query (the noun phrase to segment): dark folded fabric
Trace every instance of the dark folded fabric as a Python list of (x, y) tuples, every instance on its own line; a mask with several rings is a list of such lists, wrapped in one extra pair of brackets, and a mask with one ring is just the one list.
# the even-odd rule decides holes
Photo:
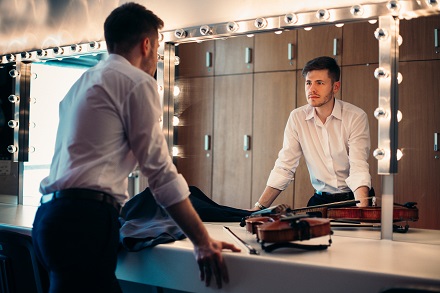
[[(185, 235), (168, 214), (165, 209), (157, 203), (150, 189), (146, 188), (144, 191), (136, 195), (126, 203), (121, 212), (120, 220), (121, 224), (120, 235), (120, 240), (123, 247), (129, 251), (138, 251), (144, 248), (153, 246), (164, 243), (167, 243), (186, 238)], [(190, 186), (190, 193), (189, 199), (203, 222), (240, 222), (244, 217), (249, 216), (252, 212), (245, 210), (219, 205), (206, 196), (200, 189), (194, 186)]]

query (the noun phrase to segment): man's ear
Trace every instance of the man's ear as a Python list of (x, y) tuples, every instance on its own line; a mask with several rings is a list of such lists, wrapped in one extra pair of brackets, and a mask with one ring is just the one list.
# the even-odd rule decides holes
[(148, 55), (149, 52), (152, 48), (150, 39), (147, 37), (145, 37), (142, 41), (142, 51), (143, 55)]
[(341, 81), (336, 81), (338, 82), (334, 82), (333, 87), (333, 91), (335, 94), (339, 91), (341, 83), (339, 82)]

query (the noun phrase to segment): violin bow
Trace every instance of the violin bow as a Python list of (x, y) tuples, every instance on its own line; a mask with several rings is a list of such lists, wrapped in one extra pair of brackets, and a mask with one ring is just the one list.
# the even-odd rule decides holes
[(251, 254), (258, 255), (259, 254), (257, 250), (240, 238), (233, 232), (232, 232), (230, 228), (226, 226), (223, 226), (224, 230), (226, 231), (242, 244), (248, 249), (249, 254)]

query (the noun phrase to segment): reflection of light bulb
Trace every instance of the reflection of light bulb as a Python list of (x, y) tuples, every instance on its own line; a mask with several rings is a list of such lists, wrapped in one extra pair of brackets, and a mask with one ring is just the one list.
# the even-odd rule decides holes
[(372, 19), (368, 21), (370, 24), (373, 24), (377, 23), (377, 19)]
[(10, 153), (14, 153), (18, 151), (18, 148), (14, 145), (9, 145), (7, 148), (8, 152)]
[(351, 7), (350, 12), (353, 14), (351, 15), (358, 16), (362, 16), (364, 12), (363, 7), (360, 5), (355, 5)]
[(180, 57), (176, 56), (175, 55), (174, 65), (177, 66), (180, 64)]
[(179, 151), (178, 147), (174, 146), (173, 145), (172, 152), (173, 157), (174, 156), (178, 156), (179, 152)]
[(343, 27), (344, 25), (344, 23), (338, 23), (334, 25), (337, 27)]
[(396, 156), (398, 161), (402, 158), (403, 154), (403, 152), (399, 149), (397, 149)]
[(400, 34), (397, 39), (398, 45), (399, 46), (401, 46), (403, 42), (403, 38)]
[(287, 24), (295, 24), (298, 20), (298, 16), (297, 18), (296, 14), (290, 13), (285, 15), (284, 20)]
[(312, 27), (305, 27), (304, 30), (308, 31), (312, 30)]
[(180, 120), (177, 116), (173, 116), (173, 126), (178, 126), (180, 121)]
[(375, 149), (373, 153), (373, 156), (378, 160), (380, 160), (384, 158), (385, 157), (385, 153), (383, 149)]
[(381, 67), (377, 68), (374, 72), (374, 75), (376, 79), (385, 78), (389, 77), (389, 75), (388, 71)]
[(403, 80), (403, 76), (399, 71), (398, 74), (397, 78), (398, 84), (402, 84), (401, 83)]
[(275, 31), (275, 34), (279, 34), (277, 35), (282, 34), (283, 31), (281, 30), (277, 30), (279, 31)]
[(387, 39), (389, 35), (388, 31), (386, 29), (378, 28), (377, 28), (374, 33), (376, 39), (382, 41)]
[(180, 88), (178, 86), (174, 86), (174, 89), (173, 93), (174, 97), (175, 97), (179, 96), (180, 92)]
[(403, 116), (401, 111), (399, 109), (397, 112), (397, 121), (400, 122), (402, 120)]

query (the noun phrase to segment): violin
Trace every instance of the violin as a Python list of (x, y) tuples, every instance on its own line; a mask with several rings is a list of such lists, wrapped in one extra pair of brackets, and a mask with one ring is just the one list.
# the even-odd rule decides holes
[[(293, 241), (299, 241), (308, 240), (312, 238), (330, 235), (333, 233), (330, 226), (330, 220), (321, 218), (311, 218), (307, 215), (295, 215), (291, 216), (281, 215), (277, 215), (273, 216), (251, 217), (246, 220), (246, 230), (252, 234), (256, 234), (257, 240), (261, 245), (262, 249), (267, 252), (273, 251), (275, 249), (283, 247), (290, 247), (311, 250), (320, 250), (325, 249), (331, 245), (331, 237), (328, 245), (304, 245), (290, 242)], [(267, 246), (266, 243), (273, 243)]]
[[(335, 208), (327, 210), (327, 217), (333, 219), (339, 219), (364, 222), (376, 223), (381, 221), (381, 207), (345, 207), (341, 208)], [(393, 222), (412, 221), (416, 221), (419, 219), (418, 212), (418, 208), (393, 207)]]

